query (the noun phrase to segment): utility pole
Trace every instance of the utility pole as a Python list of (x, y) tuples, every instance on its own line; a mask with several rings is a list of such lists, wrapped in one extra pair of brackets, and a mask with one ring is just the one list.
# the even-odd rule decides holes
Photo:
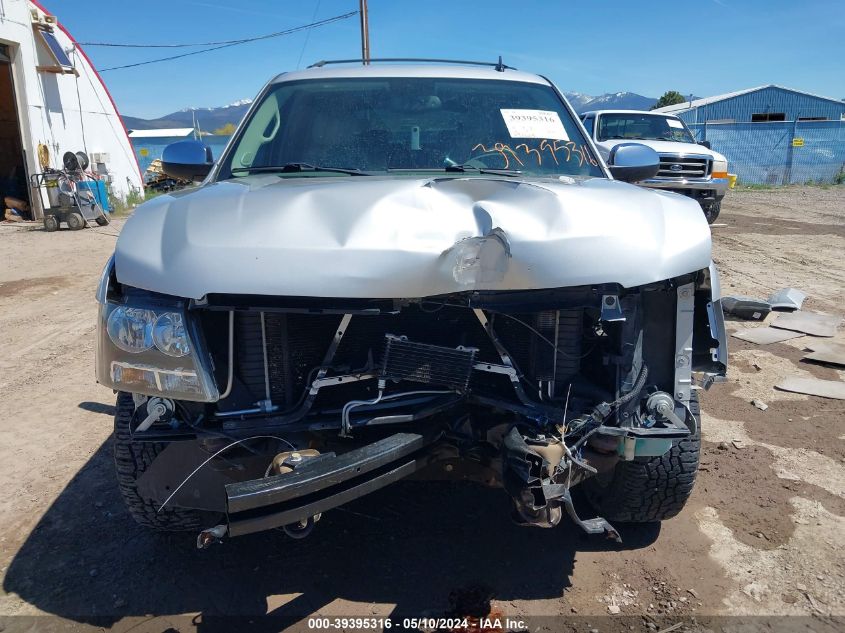
[(367, 0), (359, 0), (359, 8), (361, 27), (361, 44), (363, 65), (368, 65), (370, 61), (369, 30), (368, 23), (368, 15)]

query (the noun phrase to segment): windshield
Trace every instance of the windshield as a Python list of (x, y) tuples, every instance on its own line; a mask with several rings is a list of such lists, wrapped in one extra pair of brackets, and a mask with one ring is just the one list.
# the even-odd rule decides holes
[(601, 114), (598, 120), (598, 129), (597, 140), (602, 141), (614, 139), (659, 140), (694, 143), (693, 137), (680, 119), (657, 114), (637, 113), (612, 113), (610, 114)]
[(218, 179), (243, 177), (258, 172), (276, 172), (281, 176), (336, 177), (393, 171), (451, 171), (464, 172), (499, 170), (538, 176), (575, 175), (604, 176), (603, 171), (566, 107), (551, 86), (499, 80), (415, 78), (352, 78), (288, 82), (271, 86), (225, 154)]

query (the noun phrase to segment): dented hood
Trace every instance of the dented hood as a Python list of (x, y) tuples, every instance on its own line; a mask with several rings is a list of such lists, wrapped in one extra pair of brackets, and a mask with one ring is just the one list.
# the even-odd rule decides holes
[(124, 227), (115, 250), (116, 275), (120, 283), (165, 294), (198, 299), (209, 293), (328, 297), (383, 298), (422, 297), (467, 290), (534, 289), (606, 283), (632, 287), (707, 268), (711, 257), (710, 230), (696, 202), (674, 194), (655, 192), (608, 179), (531, 180), (489, 177), (442, 178), (370, 177), (281, 178), (274, 175), (259, 175), (234, 181), (214, 182), (192, 191), (161, 196), (139, 207)]

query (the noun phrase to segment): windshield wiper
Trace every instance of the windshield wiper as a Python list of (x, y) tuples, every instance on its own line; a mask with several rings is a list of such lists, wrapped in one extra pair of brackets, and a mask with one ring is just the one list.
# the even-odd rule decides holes
[(265, 166), (243, 167), (232, 168), (230, 172), (251, 172), (258, 173), (265, 172), (285, 173), (308, 172), (318, 172), (341, 173), (356, 176), (367, 176), (372, 174), (363, 172), (359, 169), (323, 166), (317, 166), (312, 164), (300, 162), (292, 162), (281, 165), (275, 166)]
[(503, 169), (489, 168), (466, 164), (457, 164), (453, 165), (449, 165), (444, 168), (444, 171), (449, 172), (457, 172), (464, 173), (468, 171), (474, 171), (480, 174), (485, 174), (500, 175), (512, 177), (516, 177), (522, 175), (522, 171), (518, 170)]

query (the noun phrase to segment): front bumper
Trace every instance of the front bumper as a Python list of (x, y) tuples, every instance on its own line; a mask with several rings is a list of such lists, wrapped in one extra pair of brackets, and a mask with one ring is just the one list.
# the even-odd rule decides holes
[(399, 433), (340, 455), (327, 453), (307, 461), (290, 473), (226, 485), (226, 509), (228, 517), (228, 535), (237, 536), (297, 523), (375, 491), (408, 476), (428, 463), (428, 450), (437, 436), (411, 433)]
[(637, 183), (646, 187), (674, 191), (698, 199), (709, 197), (713, 197), (717, 200), (723, 198), (729, 188), (729, 178), (670, 178), (656, 177)]

